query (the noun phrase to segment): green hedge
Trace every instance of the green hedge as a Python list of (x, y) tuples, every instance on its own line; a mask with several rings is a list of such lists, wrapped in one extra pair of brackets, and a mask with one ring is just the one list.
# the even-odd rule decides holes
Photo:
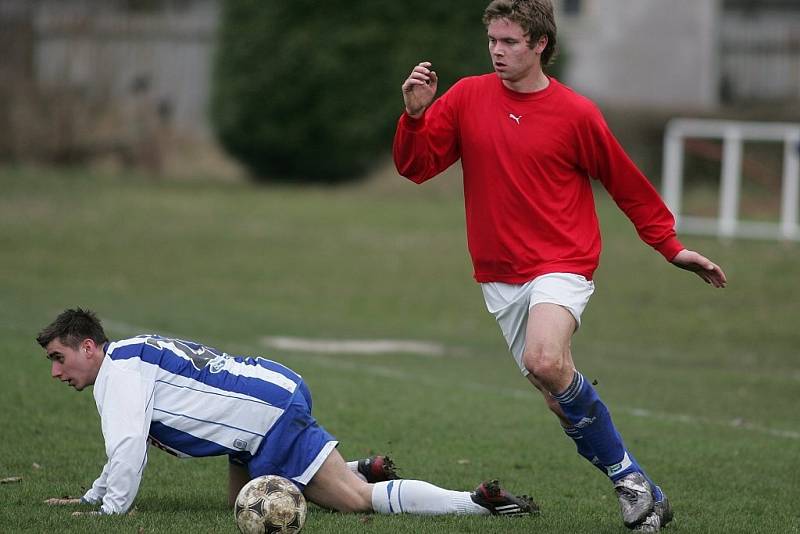
[(463, 75), (487, 72), (490, 67), (481, 15), (488, 0), (371, 0), (364, 2), (333, 0), (227, 0), (223, 3), (219, 43), (215, 62), (211, 119), (222, 146), (260, 178), (296, 181), (339, 181), (358, 177), (389, 150), (396, 120), (403, 108), (400, 85), (417, 61), (431, 60), (441, 79), (440, 94)]

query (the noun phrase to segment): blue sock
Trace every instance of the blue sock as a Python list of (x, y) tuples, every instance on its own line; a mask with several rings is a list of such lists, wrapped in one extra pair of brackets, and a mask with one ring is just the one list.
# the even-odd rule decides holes
[[(593, 387), (577, 370), (571, 383), (564, 392), (553, 396), (559, 403), (567, 419), (572, 426), (564, 430), (575, 442), (580, 454), (602, 469), (613, 482), (633, 472), (640, 472), (647, 476), (631, 454), (627, 450), (621, 437), (613, 424), (610, 414)], [(650, 483), (656, 494), (656, 485)]]
[(573, 426), (565, 427), (563, 429), (566, 435), (572, 439), (576, 445), (579, 454), (605, 474), (606, 474), (605, 468), (600, 464), (599, 460), (592, 449), (584, 438), (580, 429)]

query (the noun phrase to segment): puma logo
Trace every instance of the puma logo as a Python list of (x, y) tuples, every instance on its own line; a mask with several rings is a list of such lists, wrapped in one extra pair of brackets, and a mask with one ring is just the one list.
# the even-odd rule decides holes
[(521, 114), (520, 116), (517, 116), (511, 113), (509, 113), (509, 118), (513, 119), (519, 126), (520, 123), (520, 119), (522, 118)]

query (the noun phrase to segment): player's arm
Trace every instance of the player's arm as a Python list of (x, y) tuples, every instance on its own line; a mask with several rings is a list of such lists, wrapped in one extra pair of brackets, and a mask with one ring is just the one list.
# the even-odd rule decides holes
[(118, 514), (127, 512), (135, 499), (147, 459), (147, 437), (152, 410), (151, 398), (153, 389), (152, 384), (148, 384), (136, 370), (125, 367), (133, 364), (130, 360), (120, 362), (113, 362), (108, 374), (108, 380), (101, 404), (102, 408), (101, 415), (102, 428), (108, 460), (103, 472), (96, 482), (98, 491), (94, 492), (95, 486), (84, 496), (90, 499), (99, 496), (101, 500), (100, 514)]
[(697, 252), (685, 249), (676, 236), (674, 226), (676, 221), (658, 193), (629, 157), (611, 132), (597, 109), (593, 107), (584, 117), (585, 127), (579, 130), (578, 159), (591, 175), (602, 182), (617, 204), (633, 223), (641, 239), (653, 247), (675, 266), (695, 273), (708, 284), (720, 288), (726, 287), (727, 279), (721, 268)]
[(459, 100), (457, 84), (434, 102), (438, 83), (438, 77), (428, 61), (417, 64), (402, 85), (405, 110), (398, 122), (393, 144), (393, 158), (399, 174), (418, 184), (423, 182), (439, 174), (455, 162), (460, 156), (460, 149), (457, 132), (457, 110)]
[(640, 238), (657, 251), (668, 261), (672, 261), (680, 251), (685, 248), (677, 237), (675, 230), (675, 219), (660, 196), (658, 192), (630, 158), (608, 127), (598, 108), (592, 104), (583, 106), (581, 117), (575, 123), (576, 140), (575, 144), (578, 164), (592, 177), (598, 179), (609, 193), (614, 201), (633, 224)]
[(107, 491), (107, 478), (110, 464), (106, 463), (100, 475), (93, 483), (91, 487), (80, 499), (82, 504), (86, 504), (98, 506), (102, 503), (102, 500)]

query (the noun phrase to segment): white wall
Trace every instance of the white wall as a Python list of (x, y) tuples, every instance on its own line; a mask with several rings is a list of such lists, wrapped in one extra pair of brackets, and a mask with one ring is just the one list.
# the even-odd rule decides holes
[(719, 0), (583, 0), (580, 13), (575, 16), (565, 15), (558, 7), (556, 14), (560, 37), (566, 48), (567, 66), (564, 76), (566, 83), (601, 104), (706, 110), (718, 106), (719, 76), (717, 45)]

